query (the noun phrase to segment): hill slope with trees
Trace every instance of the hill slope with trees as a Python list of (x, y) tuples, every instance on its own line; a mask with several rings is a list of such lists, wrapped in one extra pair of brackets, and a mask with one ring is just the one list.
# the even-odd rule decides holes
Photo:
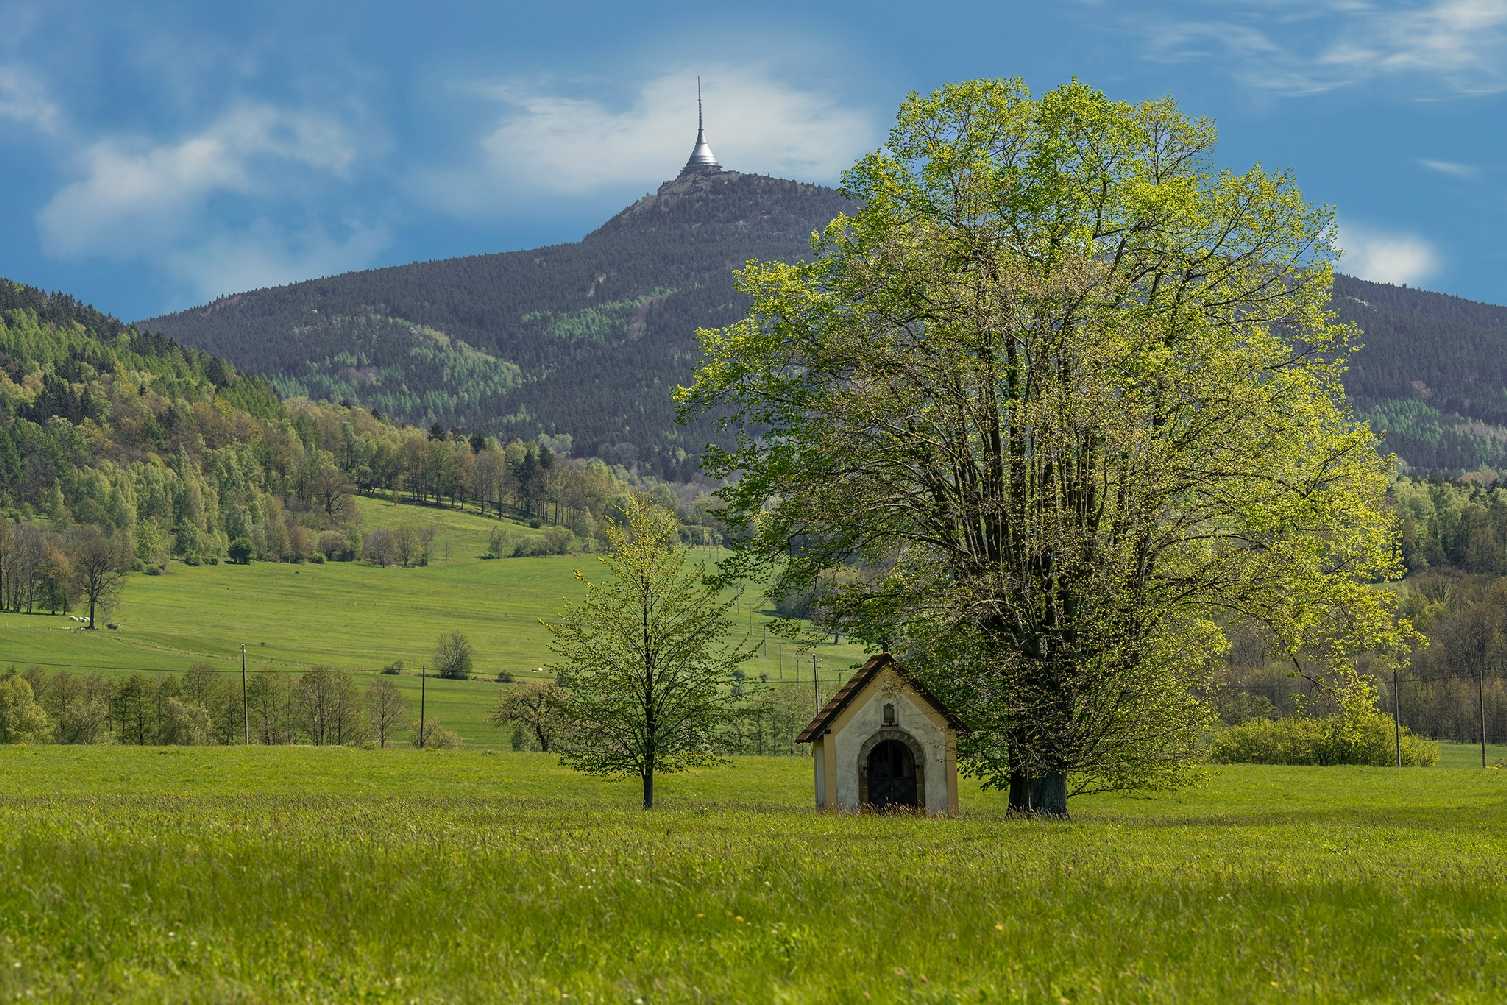
[(729, 273), (750, 258), (790, 258), (809, 254), (809, 234), (846, 206), (842, 195), (830, 189), (733, 171), (673, 180), (629, 207), (578, 243), (360, 272), (222, 298), (200, 308), (143, 322), (144, 327), (224, 357), (249, 371), (266, 375), (281, 392), (362, 403), (403, 421), (530, 439), (542, 434), (567, 435), (573, 453), (635, 466), (681, 482), (696, 476), (699, 448), (715, 434), (712, 421), (677, 428), (670, 391), (691, 373), (697, 354), (695, 327), (728, 323), (744, 311)]
[(697, 489), (648, 481), (597, 460), (572, 459), (542, 444), (396, 425), (363, 407), (298, 399), (284, 402), (265, 377), (245, 375), (216, 356), (128, 326), (71, 298), (0, 280), (0, 610), (68, 610), (83, 597), (83, 558), (105, 546), (111, 573), (131, 568), (160, 573), (172, 558), (194, 565), (229, 560), (318, 561), (363, 558), (376, 564), (426, 564), (429, 519), (415, 509), (408, 523), (363, 529), (352, 496), (366, 494), (525, 520), (543, 531), (522, 544), (557, 552), (589, 544), (629, 490), (649, 491), (696, 525)]
[[(668, 391), (689, 378), (696, 359), (695, 327), (723, 325), (743, 315), (748, 305), (733, 289), (730, 272), (749, 258), (790, 260), (810, 254), (809, 235), (850, 204), (835, 189), (726, 171), (670, 181), (576, 243), (365, 271), (229, 296), (197, 308), (143, 322), (143, 327), (223, 357), (243, 369), (265, 376), (283, 394), (359, 403), (402, 421), (530, 439), (542, 434), (567, 437), (574, 453), (632, 466), (678, 481), (693, 477), (701, 447), (718, 436), (711, 416), (677, 427)], [(1340, 276), (1334, 298), (1341, 318), (1360, 325), (1367, 335), (1346, 382), (1358, 408), (1386, 432), (1386, 443), (1417, 473), (1457, 474), (1484, 466), (1507, 470), (1507, 308)]]

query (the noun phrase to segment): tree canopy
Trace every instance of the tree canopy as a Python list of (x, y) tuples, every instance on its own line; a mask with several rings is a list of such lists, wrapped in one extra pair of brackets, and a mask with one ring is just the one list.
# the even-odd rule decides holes
[(737, 277), (753, 308), (742, 322), (699, 332), (706, 362), (680, 398), (687, 414), (727, 407), (737, 444), (708, 452), (709, 473), (736, 480), (722, 491), (729, 521), (744, 540), (734, 571), (775, 570), (779, 589), (807, 589), (836, 567), (858, 564), (869, 573), (838, 588), (848, 631), (872, 644), (900, 650), (973, 727), (960, 749), (964, 767), (1011, 791), (1013, 805), (1065, 813), (1067, 792), (1174, 785), (1184, 779), (1208, 715), (1198, 698), (1232, 622), (1250, 623), (1308, 674), (1343, 678), (1358, 649), (1399, 647), (1403, 633), (1375, 582), (1398, 574), (1393, 523), (1384, 504), (1388, 473), (1370, 430), (1352, 417), (1339, 382), (1355, 332), (1330, 312), (1334, 227), (1330, 212), (1306, 204), (1289, 174), (1215, 169), (1213, 123), (1184, 115), (1170, 99), (1127, 105), (1075, 81), (1034, 98), (1019, 80), (975, 80), (906, 99), (885, 147), (861, 160), (843, 179), (858, 208), (816, 234), (809, 262), (750, 262)]

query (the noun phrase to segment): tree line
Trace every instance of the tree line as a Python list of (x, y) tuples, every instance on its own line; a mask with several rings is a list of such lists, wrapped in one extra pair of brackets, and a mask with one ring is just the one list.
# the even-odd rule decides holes
[(378, 676), (363, 685), (352, 672), (318, 666), (297, 674), (261, 671), (248, 675), (244, 696), (238, 679), (199, 664), (182, 673), (150, 677), (136, 672), (122, 677), (32, 669), (0, 675), (0, 742), (80, 744), (112, 743), (136, 745), (232, 745), (249, 741), (258, 744), (367, 745), (385, 747), (400, 743), (443, 747), (460, 745), (459, 737), (430, 718), (425, 722), (422, 745), (415, 710), (388, 676)]

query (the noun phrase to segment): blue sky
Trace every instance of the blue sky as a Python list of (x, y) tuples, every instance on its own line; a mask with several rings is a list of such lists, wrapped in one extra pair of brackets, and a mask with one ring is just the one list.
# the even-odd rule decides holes
[(971, 76), (1022, 76), (1037, 91), (1076, 76), (1126, 101), (1172, 94), (1187, 111), (1215, 118), (1222, 164), (1292, 168), (1309, 199), (1337, 207), (1349, 273), (1507, 303), (1507, 1), (1229, 0), (1223, 3), (889, 3), (878, 0), (727, 5), (679, 3), (374, 3), (118, 4), (0, 0), (0, 276), (70, 293), (131, 320), (236, 291), (359, 268), (572, 241), (680, 169), (694, 136), (694, 75), (705, 77), (709, 140), (726, 167), (825, 182), (880, 141), (903, 94)]

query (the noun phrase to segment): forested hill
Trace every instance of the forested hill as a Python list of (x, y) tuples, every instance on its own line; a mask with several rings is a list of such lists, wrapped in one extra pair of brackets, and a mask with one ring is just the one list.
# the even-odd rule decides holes
[(733, 290), (730, 271), (750, 258), (789, 258), (809, 254), (809, 234), (843, 209), (844, 199), (832, 189), (735, 172), (673, 180), (632, 205), (578, 243), (360, 272), (222, 298), (200, 308), (143, 322), (141, 326), (224, 357), (242, 368), (267, 375), (282, 393), (358, 402), (403, 421), (530, 438), (542, 433), (569, 434), (572, 453), (634, 465), (677, 481), (696, 474), (699, 449), (714, 434), (709, 422), (677, 428), (670, 392), (691, 373), (696, 358), (695, 327), (733, 322), (745, 309)]
[(362, 528), (355, 492), (526, 520), (542, 533), (511, 539), (500, 518), (493, 553), (588, 548), (629, 491), (645, 492), (679, 511), (687, 540), (710, 540), (704, 521), (705, 501), (695, 486), (668, 486), (594, 460), (561, 456), (543, 443), (449, 434), (380, 420), (364, 407), (305, 400), (281, 401), (264, 377), (244, 374), (215, 356), (136, 329), (73, 300), (0, 279), (0, 610), (67, 610), (79, 585), (74, 557), (99, 544), (112, 566), (161, 573), (174, 558), (191, 564), (259, 560), (299, 562), (363, 558), (377, 565), (425, 563), (433, 523), (415, 506), (399, 528)]
[(1418, 472), (1454, 475), (1486, 467), (1497, 473), (1507, 472), (1507, 307), (1493, 306), (1433, 292), (1368, 282), (1340, 275), (1335, 284), (1335, 303), (1340, 317), (1361, 327), (1364, 347), (1355, 357), (1345, 384), (1355, 404), (1386, 436), (1386, 444)]
[[(678, 428), (669, 391), (690, 376), (696, 360), (695, 327), (736, 320), (745, 308), (733, 289), (729, 271), (750, 258), (793, 258), (809, 253), (809, 235), (846, 205), (833, 189), (729, 171), (673, 181), (629, 207), (578, 243), (360, 272), (230, 296), (193, 310), (149, 320), (143, 326), (267, 376), (282, 393), (358, 402), (403, 421), (520, 437), (567, 434), (576, 456), (598, 456), (680, 481), (695, 473), (698, 449), (716, 434), (708, 420)], [(1340, 277), (1336, 289), (1336, 307), (1367, 334), (1347, 380), (1359, 409), (1387, 433), (1387, 443), (1417, 473), (1457, 474), (1484, 466), (1507, 471), (1507, 310), (1431, 293)]]

